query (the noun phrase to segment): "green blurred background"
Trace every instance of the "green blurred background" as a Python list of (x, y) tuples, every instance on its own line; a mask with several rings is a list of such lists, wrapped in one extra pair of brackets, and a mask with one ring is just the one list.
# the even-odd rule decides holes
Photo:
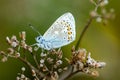
[[(39, 35), (33, 31), (28, 25), (30, 22), (36, 28), (38, 29), (41, 34), (43, 34), (58, 17), (67, 12), (71, 12), (74, 16), (76, 21), (76, 28), (77, 38), (75, 42), (62, 48), (64, 53), (67, 53), (63, 55), (69, 58), (70, 54), (70, 50), (73, 44), (74, 45), (77, 41), (79, 36), (86, 23), (86, 22), (89, 17), (89, 12), (95, 7), (88, 1), (90, 0), (0, 0), (0, 50), (3, 50), (7, 49), (8, 45), (7, 45), (5, 40), (6, 36), (12, 36), (13, 34), (18, 36), (19, 31), (26, 31), (27, 33), (27, 42), (30, 44), (36, 43), (34, 38)], [(81, 45), (80, 47), (86, 49), (92, 53), (92, 57), (96, 59), (96, 60), (105, 61), (107, 64), (105, 68), (101, 70), (99, 70), (100, 72), (100, 76), (96, 78), (91, 77), (87, 75), (77, 75), (71, 78), (71, 80), (116, 80), (120, 79), (120, 61), (119, 63), (120, 55), (120, 26), (119, 28), (120, 20), (120, 9), (119, 3), (120, 1), (116, 0), (109, 0), (109, 4), (107, 5), (107, 9), (113, 8), (115, 9), (116, 17), (114, 20), (110, 20), (106, 26), (104, 26), (101, 24), (94, 21), (93, 22), (87, 31), (82, 40)], [(0, 62), (0, 80), (15, 80), (18, 72), (20, 72), (22, 66), (26, 66), (18, 60), (12, 59), (11, 58), (5, 63)], [(30, 72), (28, 68), (27, 72), (29, 76)]]

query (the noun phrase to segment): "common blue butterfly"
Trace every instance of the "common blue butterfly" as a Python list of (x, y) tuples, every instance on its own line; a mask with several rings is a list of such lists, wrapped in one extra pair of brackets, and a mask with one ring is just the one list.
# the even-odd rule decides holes
[(36, 45), (41, 48), (43, 49), (50, 50), (55, 48), (59, 48), (68, 44), (69, 44), (75, 40), (76, 36), (75, 26), (75, 22), (74, 18), (72, 14), (68, 12), (69, 13), (66, 13), (59, 17), (52, 25), (44, 34), (42, 37), (41, 35), (35, 38), (37, 43), (34, 45)]

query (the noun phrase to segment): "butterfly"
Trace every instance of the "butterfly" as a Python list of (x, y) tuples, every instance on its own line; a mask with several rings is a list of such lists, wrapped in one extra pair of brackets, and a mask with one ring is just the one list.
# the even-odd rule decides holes
[(63, 46), (67, 45), (74, 41), (76, 37), (75, 25), (75, 21), (73, 15), (69, 12), (68, 12), (64, 14), (57, 19), (51, 26), (44, 34), (43, 36), (41, 35), (35, 38), (35, 39), (37, 43), (34, 44), (37, 45), (39, 47), (43, 49), (49, 50), (62, 47)]

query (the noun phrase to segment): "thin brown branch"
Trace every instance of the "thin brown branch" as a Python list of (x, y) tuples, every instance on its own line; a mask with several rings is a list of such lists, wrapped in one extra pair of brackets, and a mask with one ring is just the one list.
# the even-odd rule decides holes
[(40, 68), (39, 64), (37, 60), (36, 53), (32, 53), (33, 57), (34, 60), (36, 64), (38, 69), (40, 69)]
[(40, 77), (44, 77), (44, 74), (42, 73), (31, 64), (25, 59), (21, 57), (18, 57), (18, 59), (29, 66), (32, 71), (32, 69), (35, 70), (36, 73), (39, 74)]
[(93, 19), (93, 17), (90, 17), (90, 18), (84, 28), (81, 34), (75, 47), (75, 49), (78, 49), (78, 45), (79, 46), (82, 39), (84, 35), (91, 23)]

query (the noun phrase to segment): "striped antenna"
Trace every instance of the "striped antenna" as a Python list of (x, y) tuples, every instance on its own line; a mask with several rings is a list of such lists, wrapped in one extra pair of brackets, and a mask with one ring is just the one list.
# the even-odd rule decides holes
[(41, 36), (40, 32), (36, 29), (30, 24), (29, 23), (29, 27), (30, 27)]

